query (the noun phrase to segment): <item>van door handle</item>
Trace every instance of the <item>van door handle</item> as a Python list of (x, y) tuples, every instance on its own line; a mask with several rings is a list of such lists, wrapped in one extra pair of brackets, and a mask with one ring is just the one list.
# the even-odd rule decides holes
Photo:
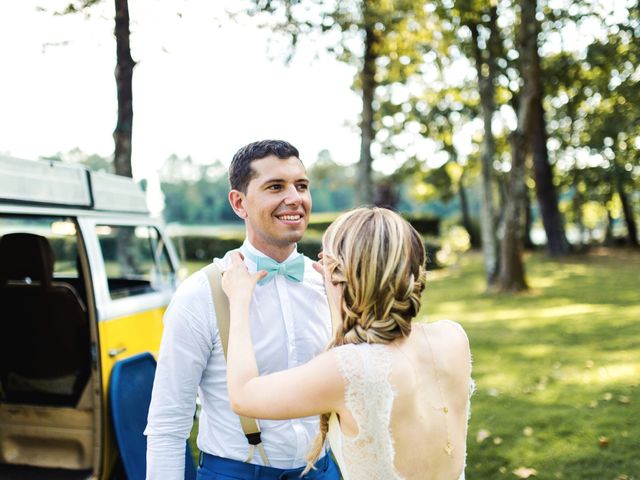
[(110, 357), (114, 357), (119, 355), (123, 353), (127, 350), (127, 347), (120, 347), (118, 348), (110, 349), (108, 353), (108, 354)]

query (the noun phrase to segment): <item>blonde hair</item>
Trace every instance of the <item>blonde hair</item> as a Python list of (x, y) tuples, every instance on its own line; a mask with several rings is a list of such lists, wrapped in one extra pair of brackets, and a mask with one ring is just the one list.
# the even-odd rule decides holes
[[(329, 271), (332, 282), (343, 284), (341, 311), (342, 319), (327, 349), (345, 344), (378, 343), (386, 344), (401, 336), (408, 336), (411, 331), (411, 321), (419, 311), (426, 279), (424, 246), (421, 237), (411, 225), (399, 215), (391, 210), (374, 207), (355, 209), (340, 216), (328, 227), (323, 239), (323, 265)], [(320, 431), (309, 451), (306, 473), (321, 454), (328, 430), (329, 413), (320, 415)]]

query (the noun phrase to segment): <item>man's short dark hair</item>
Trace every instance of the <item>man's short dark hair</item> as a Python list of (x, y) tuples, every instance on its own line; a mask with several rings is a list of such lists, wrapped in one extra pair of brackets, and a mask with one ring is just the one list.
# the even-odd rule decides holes
[(294, 146), (287, 142), (282, 140), (264, 140), (251, 143), (239, 149), (233, 157), (232, 161), (229, 168), (229, 181), (231, 189), (241, 191), (245, 194), (249, 183), (256, 173), (251, 167), (252, 162), (272, 155), (283, 160), (292, 157), (299, 158), (299, 152)]

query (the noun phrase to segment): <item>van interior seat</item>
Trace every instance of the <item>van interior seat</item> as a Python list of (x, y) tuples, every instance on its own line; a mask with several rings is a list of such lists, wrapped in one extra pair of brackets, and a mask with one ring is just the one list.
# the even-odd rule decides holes
[(42, 236), (29, 233), (8, 233), (0, 238), (0, 339), (0, 378), (6, 402), (51, 405), (75, 405), (89, 377), (90, 369), (90, 338), (88, 317), (86, 307), (71, 285), (53, 281), (54, 255), (48, 240)]

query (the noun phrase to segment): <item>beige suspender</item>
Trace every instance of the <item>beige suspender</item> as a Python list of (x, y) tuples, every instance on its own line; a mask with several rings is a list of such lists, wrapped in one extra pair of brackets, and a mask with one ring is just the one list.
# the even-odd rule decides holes
[[(219, 267), (213, 263), (203, 268), (203, 269), (209, 281), (216, 315), (218, 329), (225, 359), (226, 361), (228, 347), (230, 320), (230, 316), (228, 299), (221, 286), (221, 271)], [(263, 446), (261, 439), (260, 429), (256, 419), (242, 416), (239, 416), (242, 428), (245, 435), (250, 446), (249, 454), (245, 462), (250, 462), (254, 455), (256, 446), (266, 467), (270, 465)]]

